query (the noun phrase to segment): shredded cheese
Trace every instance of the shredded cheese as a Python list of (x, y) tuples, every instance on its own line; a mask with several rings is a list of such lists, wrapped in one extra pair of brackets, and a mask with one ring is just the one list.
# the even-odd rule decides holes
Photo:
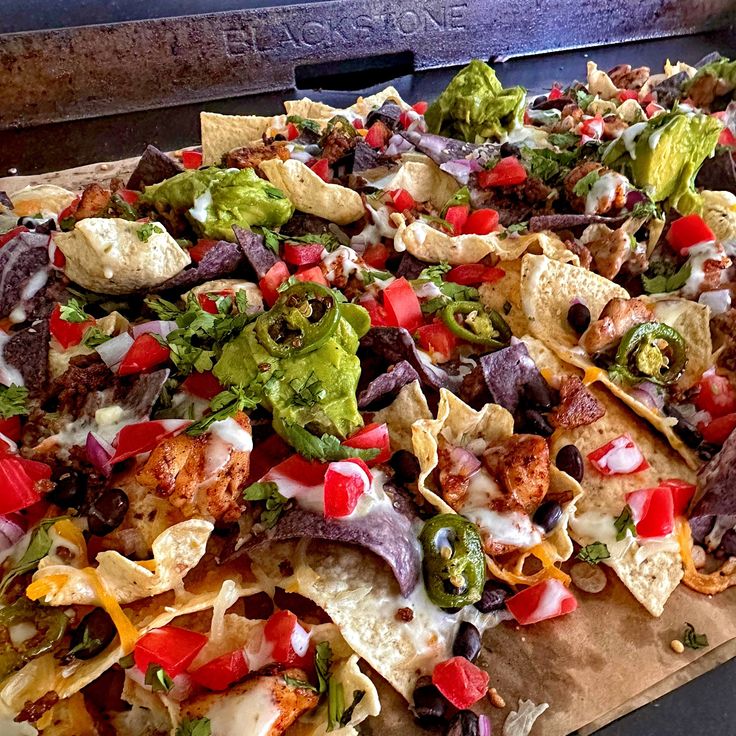
[(87, 550), (85, 539), (80, 529), (69, 519), (61, 519), (54, 524), (53, 528), (56, 533), (75, 546), (79, 549), (80, 559), (78, 564), (82, 567), (86, 567), (88, 563)]
[[(487, 556), (488, 567), (492, 574), (497, 578), (512, 585), (533, 585), (547, 579), (552, 578), (560, 580), (564, 585), (570, 585), (570, 577), (556, 566), (553, 558), (550, 553), (552, 549), (548, 542), (544, 542), (522, 553), (513, 564), (506, 567), (499, 567), (493, 559)], [(531, 556), (536, 558), (542, 563), (542, 568), (535, 573), (530, 575), (524, 573), (523, 568), (526, 561)]]
[(585, 369), (585, 373), (582, 379), (583, 384), (587, 386), (602, 378), (606, 373), (602, 369), (595, 366), (590, 366)]
[(107, 589), (103, 581), (94, 568), (85, 568), (92, 588), (101, 606), (111, 618), (119, 634), (121, 648), (125, 654), (130, 653), (134, 647), (139, 635), (137, 630), (128, 618), (115, 598)]
[(157, 563), (155, 559), (139, 561), (138, 560), (137, 564), (145, 569), (155, 573)]
[(677, 537), (684, 568), (683, 583), (697, 592), (711, 595), (721, 592), (736, 584), (736, 560), (732, 558), (728, 560), (718, 569), (710, 573), (701, 573), (696, 568), (692, 556), (693, 545), (690, 527), (686, 519), (679, 518), (677, 524)]
[(26, 596), (31, 600), (35, 601), (48, 595), (52, 595), (59, 591), (64, 586), (70, 577), (64, 574), (58, 574), (56, 575), (48, 575), (38, 579), (29, 584), (26, 589)]

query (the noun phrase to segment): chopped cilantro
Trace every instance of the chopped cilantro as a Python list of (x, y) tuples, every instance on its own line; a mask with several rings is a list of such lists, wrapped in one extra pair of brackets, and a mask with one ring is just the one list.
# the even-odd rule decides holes
[(687, 648), (694, 649), (704, 648), (709, 646), (708, 639), (706, 634), (697, 634), (692, 624), (687, 623), (682, 638), (682, 642)]
[(627, 536), (627, 532), (631, 532), (632, 536), (636, 536), (636, 527), (633, 518), (633, 513), (629, 505), (626, 505), (619, 516), (614, 520), (614, 526), (617, 533), (616, 538), (617, 541), (621, 541)]
[(244, 499), (250, 501), (260, 501), (265, 502), (265, 507), (262, 511), (260, 517), (260, 522), (267, 529), (272, 528), (276, 523), (283, 512), (288, 499), (281, 495), (275, 482), (257, 482), (244, 489), (243, 494)]
[(193, 719), (185, 718), (179, 723), (174, 736), (211, 736), (212, 733), (210, 720), (205, 717)]
[(85, 333), (81, 344), (91, 348), (94, 348), (110, 340), (112, 336), (105, 334), (98, 326), (91, 326)]
[(162, 666), (151, 662), (148, 666), (145, 676), (145, 684), (150, 686), (153, 692), (169, 692), (173, 687), (173, 680), (165, 671)]
[(292, 678), (287, 675), (284, 676), (285, 683), (293, 687), (298, 687), (311, 690), (321, 694), (327, 691), (333, 657), (332, 651), (329, 642), (324, 641), (317, 644), (315, 654), (315, 669), (319, 685), (315, 686), (308, 682)]
[(124, 669), (128, 669), (134, 666), (135, 662), (133, 653), (124, 656), (119, 659), (117, 663), (120, 667)]
[(520, 233), (525, 232), (528, 228), (528, 222), (521, 222), (510, 225), (506, 228), (506, 233)]
[(295, 115), (290, 115), (286, 119), (287, 123), (291, 123), (296, 126), (299, 130), (306, 129), (316, 133), (320, 133), (320, 128), (318, 122)]
[(269, 185), (264, 185), (263, 190), (267, 198), (274, 199), (285, 199), (286, 195), (279, 189), (273, 186)]
[(578, 106), (585, 111), (593, 100), (595, 99), (595, 95), (586, 93), (582, 90), (576, 90), (575, 96)]
[(563, 151), (558, 152), (548, 149), (525, 147), (522, 151), (522, 157), (526, 164), (531, 175), (545, 182), (553, 182), (558, 181), (569, 171), (570, 167), (578, 157), (578, 151), (573, 152)]
[(646, 219), (657, 217), (659, 213), (656, 203), (648, 199), (636, 203), (631, 213), (634, 218), (648, 218)]
[(142, 225), (137, 231), (137, 236), (139, 240), (143, 242), (147, 242), (154, 233), (160, 233), (163, 231), (153, 222), (149, 222)]
[(441, 294), (423, 302), (421, 306), (423, 314), (433, 314), (452, 301), (478, 301), (478, 290), (474, 287), (465, 286), (451, 282), (444, 281), (443, 277), (452, 267), (446, 262), (441, 262), (422, 270), (416, 279), (412, 283), (419, 287), (426, 283), (431, 282), (440, 289)]
[(428, 223), (428, 224), (437, 226), (438, 228), (446, 231), (450, 233), (454, 233), (454, 229), (453, 225), (443, 218), (432, 215), (426, 214), (420, 214), (420, 219)]
[(444, 218), (449, 207), (460, 205), (469, 205), (470, 201), (470, 193), (468, 187), (464, 186), (456, 191), (450, 199), (446, 203), (441, 211), (441, 216)]
[(281, 434), (306, 460), (317, 460), (323, 462), (331, 462), (356, 457), (366, 461), (371, 460), (378, 454), (378, 449), (361, 449), (344, 446), (337, 437), (329, 434), (324, 434), (318, 437), (299, 425), (285, 422), (281, 423), (282, 430)]
[(84, 629), (81, 641), (69, 650), (67, 654), (73, 656), (78, 652), (97, 648), (102, 644), (102, 640), (91, 636), (89, 627), (85, 626)]
[(331, 232), (316, 234), (310, 233), (298, 236), (284, 234), (262, 227), (260, 231), (264, 238), (265, 245), (278, 255), (280, 251), (280, 243), (286, 241), (294, 243), (311, 244), (321, 244), (329, 253), (334, 250), (341, 244), (336, 235)]
[(577, 196), (586, 197), (596, 182), (599, 178), (599, 169), (594, 169), (579, 180), (575, 185), (572, 192)]
[(313, 371), (302, 381), (298, 378), (291, 379), (289, 385), (294, 393), (290, 400), (294, 405), (304, 407), (311, 407), (325, 399), (327, 392), (321, 382)]
[(394, 277), (390, 272), (377, 269), (367, 269), (361, 273), (360, 277), (362, 281), (363, 285), (369, 285), (373, 283), (377, 280), (385, 281)]
[(84, 310), (84, 304), (80, 301), (72, 297), (67, 303), (67, 304), (60, 307), (60, 316), (62, 320), (71, 323), (81, 323), (90, 319), (89, 315)]
[(594, 542), (594, 543), (584, 546), (577, 555), (577, 558), (591, 565), (597, 565), (600, 561), (605, 560), (610, 558), (610, 553), (606, 544), (599, 541)]
[(209, 429), (215, 422), (223, 420), (241, 411), (255, 408), (260, 400), (260, 394), (250, 387), (232, 386), (213, 397), (210, 403), (211, 413), (207, 415), (187, 428), (186, 433), (195, 436), (201, 435)]
[(26, 403), (28, 398), (28, 388), (12, 384), (9, 386), (0, 386), (0, 418), (5, 419), (9, 419), (15, 416), (19, 416), (28, 414)]
[(643, 287), (646, 293), (650, 294), (659, 293), (667, 293), (679, 290), (685, 285), (691, 274), (692, 268), (690, 263), (685, 263), (678, 271), (669, 275), (661, 274), (651, 277), (649, 277), (644, 274), (641, 276)]

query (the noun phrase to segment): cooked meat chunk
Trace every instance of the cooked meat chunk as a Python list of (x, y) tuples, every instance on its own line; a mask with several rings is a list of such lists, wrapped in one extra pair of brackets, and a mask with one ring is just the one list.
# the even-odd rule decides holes
[(465, 448), (453, 446), (440, 435), (438, 445), (438, 473), (442, 496), (449, 505), (456, 509), (462, 507), (466, 498), (470, 476), (477, 470), (480, 464), (477, 458)]
[(614, 85), (620, 89), (639, 90), (646, 82), (650, 76), (650, 68), (645, 66), (634, 68), (627, 64), (622, 64), (615, 67), (607, 73)]
[(580, 267), (590, 270), (593, 260), (591, 252), (587, 246), (580, 243), (572, 237), (565, 240), (565, 246), (573, 253), (577, 255), (580, 260)]
[(615, 115), (606, 115), (603, 120), (603, 127), (602, 140), (612, 140), (620, 136), (628, 127), (628, 123)]
[(728, 81), (722, 78), (718, 78), (712, 74), (706, 74), (694, 80), (688, 91), (688, 95), (696, 107), (709, 109), (716, 99), (729, 93), (734, 89), (734, 85)]
[(557, 428), (572, 429), (591, 424), (604, 416), (606, 412), (605, 407), (589, 390), (582, 382), (580, 377), (570, 375), (562, 378), (559, 389), (560, 397), (560, 403), (551, 414), (551, 423)]
[(58, 410), (75, 417), (79, 416), (91, 393), (107, 388), (114, 382), (115, 376), (96, 353), (91, 355), (76, 356), (70, 360), (69, 366), (65, 372), (55, 380), (51, 387), (50, 395), (58, 398)]
[(327, 159), (331, 165), (335, 163), (346, 155), (354, 148), (357, 141), (357, 137), (350, 137), (341, 131), (340, 127), (333, 127), (325, 137), (322, 143), (323, 148), (322, 157)]
[(566, 198), (571, 207), (578, 212), (585, 212), (586, 201), (586, 197), (575, 194), (574, 190), (578, 182), (593, 171), (600, 170), (599, 173), (603, 173), (604, 168), (600, 163), (593, 161), (587, 161), (573, 168), (564, 179), (563, 186)]
[(212, 736), (230, 736), (235, 733), (250, 736), (281, 736), (304, 713), (315, 708), (319, 700), (319, 694), (311, 690), (287, 684), (286, 677), (299, 681), (308, 681), (308, 677), (303, 670), (292, 668), (279, 673), (252, 676), (241, 683), (230, 687), (226, 692), (208, 692), (193, 697), (181, 703), (181, 716), (191, 719), (208, 718), (212, 729)]
[[(187, 517), (202, 517), (229, 522), (237, 520), (241, 512), (240, 500), (242, 487), (248, 476), (250, 464), (250, 452), (236, 449), (216, 436), (209, 433), (195, 437), (183, 434), (164, 440), (155, 448), (144, 465), (138, 472), (136, 478), (139, 483), (160, 496), (166, 498)], [(250, 434), (251, 430), (248, 416), (240, 411), (233, 419)]]
[(497, 502), (502, 509), (520, 509), (528, 514), (532, 514), (546, 494), (549, 487), (549, 448), (544, 438), (536, 435), (514, 435), (501, 444), (490, 448), (484, 452), (482, 460), (489, 473), (499, 483), (505, 497)]
[(603, 310), (598, 320), (594, 321), (582, 335), (579, 343), (590, 356), (604, 351), (615, 346), (623, 335), (633, 326), (653, 320), (653, 313), (649, 306), (639, 299), (629, 299), (615, 298), (610, 300)]
[(736, 308), (732, 308), (726, 312), (715, 316), (711, 319), (711, 329), (714, 351), (718, 351), (718, 365), (729, 371), (736, 373)]
[(227, 167), (240, 169), (253, 168), (260, 174), (259, 167), (260, 163), (266, 160), (270, 160), (276, 158), (283, 160), (287, 160), (291, 157), (289, 151), (284, 141), (275, 141), (270, 143), (254, 145), (235, 149), (227, 153), (223, 158), (223, 162)]
[(471, 204), (473, 208), (491, 207), (499, 213), (500, 223), (505, 227), (528, 219), (534, 215), (548, 214), (551, 210), (552, 203), (556, 195), (555, 191), (539, 179), (534, 177), (528, 177), (523, 183), (516, 186), (493, 188), (484, 190), (477, 186), (476, 175), (471, 174)]
[(85, 187), (82, 193), (79, 204), (74, 214), (75, 221), (77, 221), (87, 218), (102, 216), (106, 213), (110, 205), (111, 191), (104, 189), (97, 183), (92, 183)]
[(633, 243), (630, 235), (623, 227), (614, 231), (602, 232), (600, 236), (586, 243), (593, 260), (593, 269), (601, 275), (612, 280), (621, 270), (625, 262), (629, 264), (629, 273), (641, 273), (646, 269), (648, 262), (644, 245), (633, 248)]

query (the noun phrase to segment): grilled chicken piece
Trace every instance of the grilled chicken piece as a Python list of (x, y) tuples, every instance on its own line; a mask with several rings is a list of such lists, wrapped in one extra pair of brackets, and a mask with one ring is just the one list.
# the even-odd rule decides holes
[(308, 681), (306, 673), (299, 669), (290, 669), (273, 675), (255, 675), (241, 683), (230, 687), (227, 691), (206, 693), (193, 697), (182, 704), (180, 713), (182, 718), (196, 719), (206, 717), (210, 722), (212, 736), (280, 736), (304, 713), (315, 708), (319, 700), (319, 695), (313, 691), (288, 685), (285, 680), (285, 676), (301, 681)]
[(283, 160), (287, 160), (291, 157), (285, 141), (275, 141), (270, 143), (238, 148), (231, 151), (224, 155), (223, 162), (227, 167), (240, 169), (253, 168), (260, 174), (259, 166), (261, 162), (276, 158)]
[[(136, 478), (139, 483), (158, 495), (166, 498), (187, 517), (202, 517), (229, 522), (237, 520), (241, 512), (240, 500), (241, 494), (240, 489), (248, 477), (250, 465), (250, 450), (237, 449), (226, 439), (210, 432), (196, 437), (183, 434), (164, 440), (155, 448), (142, 468), (138, 471)], [(251, 434), (250, 422), (246, 414), (240, 412), (232, 418), (247, 434)]]
[(622, 64), (613, 68), (608, 72), (608, 76), (616, 87), (620, 89), (638, 90), (646, 83), (650, 76), (650, 68), (645, 66), (634, 68), (627, 64)]
[(550, 419), (553, 426), (567, 429), (571, 429), (591, 424), (604, 416), (606, 412), (605, 407), (584, 385), (579, 377), (570, 375), (562, 378), (559, 389), (560, 397), (560, 404), (551, 414)]
[(639, 299), (632, 299), (612, 298), (603, 310), (598, 320), (592, 322), (580, 338), (579, 343), (590, 356), (604, 351), (616, 345), (622, 336), (630, 329), (636, 325), (651, 321), (654, 315), (649, 306)]
[(639, 245), (633, 250), (631, 237), (624, 226), (614, 231), (604, 232), (598, 237), (586, 243), (593, 260), (593, 269), (606, 278), (613, 279), (621, 270), (625, 263), (628, 264), (627, 269), (630, 274), (641, 274), (648, 266), (645, 244)]
[(461, 447), (455, 447), (449, 443), (440, 435), (438, 445), (438, 461), (439, 481), (443, 497), (448, 504), (457, 510), (464, 504), (466, 498), (470, 476), (480, 467), (480, 462), (477, 457), (467, 450)]
[(85, 187), (80, 199), (79, 205), (74, 213), (74, 218), (77, 221), (87, 218), (100, 216), (106, 212), (110, 204), (111, 196), (111, 191), (102, 188), (98, 183), (91, 183)]

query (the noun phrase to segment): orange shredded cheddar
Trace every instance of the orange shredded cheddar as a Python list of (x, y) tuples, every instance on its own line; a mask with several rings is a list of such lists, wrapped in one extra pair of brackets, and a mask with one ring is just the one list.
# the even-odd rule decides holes
[(605, 371), (600, 368), (594, 366), (590, 366), (585, 369), (584, 377), (583, 375), (582, 381), (585, 386), (589, 385), (600, 379), (605, 375)]
[(110, 616), (118, 632), (122, 649), (125, 654), (130, 653), (134, 647), (139, 635), (137, 630), (128, 618), (116, 599), (108, 590), (104, 582), (93, 568), (84, 568), (92, 588), (101, 606)]
[[(487, 557), (488, 567), (491, 573), (497, 578), (512, 585), (533, 585), (549, 578), (556, 578), (566, 585), (570, 585), (570, 577), (556, 566), (550, 552), (548, 543), (543, 542), (524, 552), (516, 559), (515, 564), (505, 567), (500, 567), (491, 558)], [(524, 565), (529, 556), (535, 556), (541, 563), (543, 568), (530, 575), (523, 573)]]
[(683, 583), (688, 587), (700, 593), (712, 595), (723, 591), (736, 584), (736, 560), (732, 559), (727, 560), (720, 568), (710, 573), (702, 573), (697, 570), (692, 558), (692, 551), (693, 545), (690, 527), (685, 519), (679, 518), (677, 524), (677, 537), (684, 568)]
[(56, 574), (44, 576), (30, 583), (26, 589), (26, 596), (31, 600), (37, 600), (49, 595), (53, 595), (65, 585), (69, 578), (67, 574)]

